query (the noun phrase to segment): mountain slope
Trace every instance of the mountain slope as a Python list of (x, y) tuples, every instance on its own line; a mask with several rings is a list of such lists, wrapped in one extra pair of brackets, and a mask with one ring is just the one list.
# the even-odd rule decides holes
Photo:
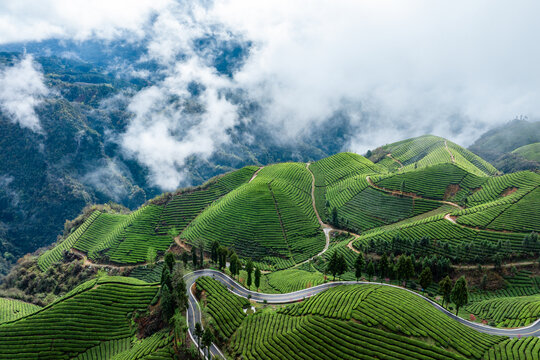
[(540, 142), (537, 142), (522, 146), (512, 151), (512, 153), (520, 155), (526, 159), (531, 161), (540, 162)]
[(481, 176), (492, 175), (498, 171), (493, 166), (483, 159), (458, 145), (443, 138), (431, 135), (425, 135), (415, 138), (409, 139), (383, 146), (374, 150), (369, 158), (378, 164), (385, 167), (391, 171), (399, 170), (403, 171), (445, 163), (453, 163), (462, 168), (474, 174)]

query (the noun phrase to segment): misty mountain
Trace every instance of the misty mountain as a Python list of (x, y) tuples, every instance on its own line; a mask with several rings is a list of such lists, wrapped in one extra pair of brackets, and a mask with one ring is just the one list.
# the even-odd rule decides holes
[[(0, 95), (4, 105), (0, 112), (0, 251), (0, 273), (19, 256), (54, 242), (65, 220), (74, 218), (86, 204), (112, 201), (134, 208), (163, 192), (181, 187), (200, 184), (213, 176), (247, 165), (263, 165), (277, 162), (317, 160), (344, 150), (358, 151), (377, 141), (371, 134), (385, 128), (376, 111), (360, 102), (344, 101), (316, 121), (296, 118), (294, 113), (284, 115), (279, 108), (272, 113), (273, 104), (258, 96), (253, 96), (235, 83), (234, 76), (244, 64), (254, 44), (242, 37), (210, 32), (191, 34), (190, 46), (177, 50), (168, 63), (165, 55), (153, 56), (152, 37), (139, 42), (120, 40), (111, 41), (55, 39), (33, 42), (0, 45), (0, 70), (6, 79), (8, 70), (19, 67), (18, 78), (26, 79), (27, 84), (8, 84)], [(398, 140), (412, 136), (415, 130), (405, 126), (400, 129)], [(519, 155), (506, 155), (512, 158), (506, 163), (523, 162)], [(385, 134), (386, 141), (395, 138), (395, 134)], [(359, 147), (358, 139), (370, 140)], [(32, 107), (22, 105), (35, 104), (35, 115)], [(303, 101), (292, 98), (286, 102)]]
[(540, 121), (529, 121), (522, 118), (518, 118), (506, 124), (496, 127), (481, 135), (468, 149), (492, 163), (497, 168), (506, 173), (524, 170), (536, 170), (540, 169), (540, 163), (534, 160), (534, 157), (527, 156), (515, 150), (527, 145), (540, 142)]
[[(35, 130), (13, 121), (11, 114), (0, 110), (0, 257), (0, 273), (5, 272), (10, 263), (23, 254), (54, 242), (65, 220), (74, 218), (86, 204), (114, 201), (133, 209), (163, 191), (152, 180), (147, 168), (125, 152), (118, 142), (119, 134), (123, 133), (133, 115), (127, 108), (124, 98), (148, 85), (148, 80), (122, 78), (121, 74), (101, 64), (92, 64), (78, 59), (53, 56), (38, 56), (50, 51), (38, 51), (34, 61), (40, 65), (44, 75), (44, 83), (50, 92), (36, 108), (36, 115), (39, 120), (39, 130)], [(207, 157), (189, 156), (183, 169), (184, 179), (178, 186), (197, 185), (218, 174), (250, 164), (264, 164), (292, 160), (301, 161), (316, 160), (338, 151), (347, 140), (348, 129), (341, 123), (309, 143), (300, 139), (295, 143), (280, 142), (268, 136), (265, 128), (254, 123), (235, 127), (230, 134), (230, 140)], [(0, 53), (0, 64), (7, 68), (21, 61), (23, 53)], [(245, 115), (256, 113), (257, 107), (253, 104), (242, 104)], [(196, 113), (199, 105), (194, 97), (189, 106)], [(314, 127), (313, 132), (323, 131)], [(225, 66), (220, 62), (215, 66)]]

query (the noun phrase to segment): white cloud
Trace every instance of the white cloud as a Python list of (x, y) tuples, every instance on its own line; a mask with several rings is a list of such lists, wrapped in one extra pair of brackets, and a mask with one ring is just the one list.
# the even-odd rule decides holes
[[(324, 120), (344, 103), (361, 103), (363, 109), (371, 113), (371, 117), (357, 115), (353, 123), (359, 132), (353, 148), (362, 151), (373, 146), (428, 131), (451, 138), (466, 145), (480, 135), (477, 129), (507, 121), (522, 113), (535, 117), (540, 116), (540, 67), (540, 46), (535, 38), (540, 28), (536, 16), (540, 8), (538, 2), (526, 1), (513, 5), (500, 1), (457, 1), (446, 3), (420, 0), (408, 1), (310, 1), (301, 3), (264, 0), (253, 2), (231, 0), (218, 2), (211, 12), (214, 18), (255, 42), (256, 47), (243, 70), (234, 77), (240, 86), (248, 88), (252, 96), (266, 104), (267, 119), (281, 122), (286, 133), (294, 135), (303, 129)], [(450, 119), (456, 116), (466, 120), (460, 132)]]
[(43, 75), (38, 64), (34, 63), (32, 56), (27, 55), (17, 64), (0, 69), (0, 108), (11, 121), (29, 129), (35, 132), (41, 132), (42, 130), (39, 119), (35, 112), (35, 108), (49, 92), (48, 88), (45, 86)]
[[(136, 1), (26, 1), (0, 4), (0, 39), (5, 42), (24, 39), (42, 39), (54, 36), (79, 39), (98, 37), (108, 39), (121, 37), (130, 41), (148, 39), (146, 57), (161, 64), (160, 73), (162, 80), (133, 97), (130, 107), (135, 116), (121, 140), (126, 151), (151, 169), (155, 184), (170, 189), (185, 180), (184, 167), (187, 158), (194, 154), (206, 156), (228, 140), (227, 131), (239, 121), (235, 107), (221, 95), (226, 88), (242, 89), (248, 98), (262, 105), (261, 116), (255, 121), (264, 122), (274, 131), (273, 136), (289, 142), (315, 125), (323, 124), (336, 110), (348, 115), (354, 134), (347, 147), (358, 152), (407, 137), (430, 133), (447, 137), (466, 146), (488, 128), (507, 121), (520, 114), (540, 119), (540, 45), (537, 40), (540, 26), (536, 18), (540, 10), (540, 2), (528, 0), (510, 4), (501, 0), (436, 2), (427, 0), (339, 0), (294, 2), (281, 0), (225, 0), (186, 2), (168, 0)], [(252, 42), (250, 53), (244, 66), (230, 78), (219, 75), (210, 67), (211, 54), (193, 50), (193, 40), (207, 34), (221, 40), (235, 38)], [(206, 111), (199, 114), (186, 111), (187, 87), (192, 80), (202, 83), (205, 89), (198, 100)]]
[[(121, 144), (128, 154), (133, 156), (150, 170), (152, 182), (163, 189), (170, 190), (177, 188), (179, 184), (187, 182), (185, 171), (185, 162), (192, 154), (208, 158), (219, 145), (230, 141), (226, 131), (236, 123), (238, 117), (236, 107), (225, 99), (220, 90), (228, 81), (193, 59), (185, 63), (179, 63), (163, 81), (136, 94), (129, 105), (129, 110), (134, 113), (134, 118), (121, 138)], [(202, 111), (193, 113), (189, 108), (189, 93), (186, 88), (191, 81), (202, 81), (207, 87), (200, 95), (197, 102), (203, 105)]]
[(149, 20), (151, 16), (164, 9), (171, 4), (174, 0), (139, 0), (135, 1), (123, 0), (94, 0), (90, 1), (78, 0), (18, 0), (0, 2), (0, 43), (42, 40), (56, 37), (83, 40), (95, 37), (110, 39), (125, 36), (134, 40), (143, 36), (145, 29), (143, 25)]

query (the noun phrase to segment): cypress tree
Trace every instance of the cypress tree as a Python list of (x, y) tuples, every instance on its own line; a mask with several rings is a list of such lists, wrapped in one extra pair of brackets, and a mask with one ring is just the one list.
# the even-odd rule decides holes
[(458, 314), (459, 308), (467, 304), (468, 302), (468, 292), (466, 280), (464, 276), (461, 276), (456, 282), (451, 292), (451, 298), (456, 306), (456, 315)]

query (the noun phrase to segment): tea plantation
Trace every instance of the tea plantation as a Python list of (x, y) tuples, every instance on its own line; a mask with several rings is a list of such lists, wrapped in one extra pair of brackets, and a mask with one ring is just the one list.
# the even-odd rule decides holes
[(498, 359), (509, 350), (516, 359), (537, 358), (539, 344), (536, 338), (530, 337), (508, 340), (504, 337), (484, 334), (459, 323), (440, 312), (423, 299), (400, 289), (377, 285), (349, 285), (332, 288), (297, 304), (281, 306), (275, 309), (260, 307), (250, 316), (240, 312), (242, 307), (225, 288), (214, 280), (202, 277), (198, 279), (198, 285), (205, 290), (207, 298), (214, 297), (219, 298), (222, 306), (213, 309), (210, 315), (213, 324), (222, 323), (226, 318), (233, 327), (232, 337), (220, 337), (219, 341), (232, 357), (241, 357), (247, 359), (350, 359), (386, 358), (399, 359)]
[(0, 324), (0, 359), (67, 359), (74, 358), (88, 351), (106, 351), (109, 357), (126, 349), (126, 341), (134, 335), (128, 315), (135, 310), (146, 308), (156, 293), (158, 287), (138, 280), (126, 278), (105, 277), (85, 284), (56, 302), (40, 310), (20, 318)]

